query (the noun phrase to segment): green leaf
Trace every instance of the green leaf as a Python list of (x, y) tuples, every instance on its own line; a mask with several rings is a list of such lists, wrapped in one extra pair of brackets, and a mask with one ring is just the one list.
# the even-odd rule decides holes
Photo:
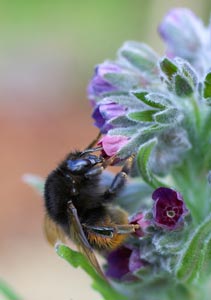
[(90, 264), (84, 255), (79, 252), (75, 251), (71, 249), (65, 245), (59, 243), (56, 247), (56, 251), (58, 255), (64, 259), (75, 268), (80, 267), (93, 279), (93, 282), (92, 287), (96, 290), (102, 295), (104, 300), (122, 300), (126, 299), (125, 296), (116, 291), (113, 287), (100, 276)]
[(126, 42), (123, 46), (119, 51), (119, 54), (121, 58), (123, 58), (128, 62), (134, 67), (138, 69), (142, 72), (145, 72), (149, 74), (149, 75), (158, 73), (157, 62), (158, 58), (156, 54), (150, 47), (143, 43), (132, 42), (130, 41), (131, 42)]
[(22, 178), (24, 182), (31, 186), (32, 187), (41, 194), (43, 194), (45, 181), (44, 180), (44, 179), (37, 175), (31, 174), (24, 174)]
[(178, 74), (176, 74), (173, 79), (174, 83), (174, 86), (175, 94), (180, 97), (186, 97), (190, 96), (193, 92), (193, 88), (192, 87), (186, 78)]
[(162, 129), (166, 129), (166, 125), (156, 124), (150, 125), (152, 126), (147, 126), (143, 127), (142, 123), (136, 123), (141, 125), (137, 126), (137, 127), (133, 126), (131, 131), (130, 127), (129, 129), (131, 134), (128, 134), (128, 130), (127, 128), (121, 129), (115, 128), (117, 129), (111, 129), (108, 134), (115, 135), (123, 135), (132, 137), (127, 144), (123, 147), (121, 149), (118, 153), (119, 158), (125, 158), (132, 154), (133, 153), (138, 152), (140, 146), (153, 138), (158, 134), (164, 130)]
[(0, 280), (0, 296), (2, 295), (6, 298), (4, 299), (11, 300), (21, 300), (21, 298), (7, 285), (4, 281)]
[(187, 243), (182, 253), (176, 269), (176, 275), (179, 280), (183, 282), (190, 283), (199, 282), (197, 281), (202, 281), (209, 275), (211, 275), (211, 271), (210, 267), (211, 263), (211, 215), (209, 215), (207, 219), (201, 224), (198, 227), (195, 231), (192, 236)]
[(138, 87), (140, 83), (140, 79), (137, 75), (127, 72), (129, 73), (106, 73), (104, 76), (105, 79), (114, 86), (119, 88), (120, 89), (127, 90), (137, 88), (137, 85)]
[(127, 128), (136, 126), (137, 124), (137, 122), (132, 120), (133, 119), (129, 119), (127, 115), (121, 115), (123, 116), (119, 116), (108, 121), (108, 124), (114, 125), (111, 127), (118, 127), (116, 128), (120, 127), (121, 129), (123, 123), (125, 128), (126, 126)]
[(180, 58), (176, 58), (176, 61), (181, 64), (181, 71), (184, 76), (188, 81), (189, 83), (193, 88), (197, 86), (198, 82), (198, 80), (197, 75), (195, 71), (190, 64), (186, 61)]
[(207, 74), (205, 78), (204, 83), (203, 95), (205, 99), (210, 98), (211, 98), (211, 72)]
[(173, 124), (177, 123), (182, 120), (182, 116), (179, 110), (175, 108), (170, 108), (163, 111), (159, 112), (154, 115), (154, 118), (155, 122), (163, 124)]
[(151, 107), (159, 109), (165, 109), (166, 107), (166, 103), (165, 105), (164, 100), (166, 100), (162, 95), (154, 93), (149, 93), (145, 91), (133, 91), (132, 93), (136, 98), (140, 100), (145, 104)]
[(166, 76), (167, 76), (169, 80), (171, 80), (174, 74), (175, 76), (176, 72), (177, 74), (178, 68), (170, 59), (166, 58), (165, 57), (162, 61), (161, 59), (160, 65), (161, 69)]
[(106, 97), (107, 102), (108, 101), (114, 102), (126, 107), (130, 107), (130, 109), (136, 109), (140, 107), (140, 109), (144, 107), (143, 106), (141, 102), (137, 99), (130, 95), (112, 95), (108, 97)]
[(138, 53), (131, 51), (123, 50), (121, 54), (126, 59), (135, 67), (139, 69), (143, 72), (147, 72), (152, 70), (155, 66), (154, 62), (149, 61), (147, 60)]
[(167, 256), (168, 254), (169, 258), (170, 258), (172, 254), (177, 254), (180, 252), (184, 245), (184, 241), (186, 237), (186, 240), (188, 237), (185, 232), (185, 235), (184, 232), (184, 228), (183, 230), (171, 231), (166, 231), (164, 235), (163, 232), (162, 232), (154, 234), (153, 239), (152, 237), (152, 242), (154, 245), (157, 251), (162, 254)]
[(154, 122), (153, 115), (158, 111), (154, 110), (141, 110), (143, 111), (139, 111), (130, 113), (127, 115), (130, 119), (141, 122)]
[(142, 145), (141, 146), (138, 153), (137, 158), (138, 167), (143, 178), (146, 183), (147, 183), (154, 188), (157, 188), (161, 186), (166, 186), (165, 184), (157, 180), (157, 179), (151, 172), (149, 168), (149, 161), (151, 153), (153, 149), (157, 142), (156, 138), (152, 139)]

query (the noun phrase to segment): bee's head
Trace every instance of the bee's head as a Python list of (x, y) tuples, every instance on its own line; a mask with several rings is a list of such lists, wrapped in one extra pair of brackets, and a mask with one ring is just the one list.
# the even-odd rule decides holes
[(103, 159), (102, 158), (92, 154), (84, 152), (75, 152), (77, 153), (72, 153), (69, 155), (68, 156), (65, 162), (67, 171), (69, 173), (72, 175), (84, 175), (92, 169), (96, 164), (101, 163)]

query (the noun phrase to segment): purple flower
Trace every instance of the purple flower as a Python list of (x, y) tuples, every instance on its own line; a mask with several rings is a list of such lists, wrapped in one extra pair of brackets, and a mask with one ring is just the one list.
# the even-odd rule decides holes
[(201, 21), (201, 20), (196, 17), (190, 10), (183, 8), (177, 8), (172, 10), (165, 16), (163, 21), (159, 27), (159, 32), (161, 36), (167, 44), (167, 51), (168, 55), (172, 57), (177, 56), (187, 59), (191, 59), (196, 56), (197, 52), (201, 47), (207, 43), (208, 33)]
[(123, 280), (132, 280), (136, 279), (135, 275), (133, 273), (135, 272), (144, 266), (144, 262), (141, 260), (140, 256), (140, 252), (137, 248), (133, 248), (128, 246), (121, 246), (121, 247), (113, 251), (109, 254), (107, 259), (108, 265), (107, 271), (106, 272), (106, 276), (110, 277), (114, 279)]
[(109, 121), (117, 117), (125, 114), (126, 108), (125, 108), (121, 105), (110, 101), (110, 100), (106, 101), (101, 101), (95, 108), (93, 112), (92, 117), (94, 118), (95, 122), (94, 124), (100, 129), (102, 133), (106, 133), (108, 130), (112, 128), (112, 125), (108, 124), (108, 120)]
[(111, 73), (117, 73), (121, 72), (121, 68), (117, 65), (111, 62), (105, 62), (101, 64), (100, 64), (95, 68), (95, 72), (93, 77), (88, 86), (88, 93), (90, 100), (95, 99), (95, 97), (101, 96), (102, 94), (115, 91), (117, 90), (117, 87), (116, 87), (109, 82), (105, 77), (106, 74)]
[(153, 215), (154, 223), (158, 226), (165, 229), (170, 230), (174, 230), (178, 228), (182, 225), (183, 225), (184, 216), (188, 215), (188, 210), (185, 205), (182, 195), (178, 192), (172, 189), (164, 187), (160, 187), (153, 192), (152, 197), (154, 201), (153, 211)]
[(133, 215), (129, 218), (129, 223), (132, 224), (136, 224), (140, 225), (140, 229), (137, 229), (134, 234), (140, 237), (143, 237), (146, 233), (147, 228), (151, 225), (151, 222), (149, 220), (145, 219), (145, 214), (143, 212), (139, 212)]
[(98, 143), (98, 145), (102, 146), (103, 150), (102, 151), (102, 155), (107, 158), (108, 158), (117, 154), (117, 153), (122, 147), (126, 145), (129, 139), (128, 137), (119, 135), (115, 135), (111, 136), (109, 135), (105, 135)]
[(136, 248), (134, 248), (131, 253), (131, 254), (129, 258), (129, 271), (132, 273), (136, 272), (138, 270), (144, 266), (146, 264), (141, 260), (140, 255), (140, 250)]

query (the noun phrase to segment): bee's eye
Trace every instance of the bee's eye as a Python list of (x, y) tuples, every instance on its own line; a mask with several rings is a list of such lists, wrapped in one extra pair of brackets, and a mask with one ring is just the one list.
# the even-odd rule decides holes
[(67, 165), (68, 169), (72, 172), (71, 173), (78, 175), (80, 175), (84, 173), (92, 167), (92, 164), (90, 160), (86, 159), (79, 159), (75, 160), (69, 160), (67, 161)]

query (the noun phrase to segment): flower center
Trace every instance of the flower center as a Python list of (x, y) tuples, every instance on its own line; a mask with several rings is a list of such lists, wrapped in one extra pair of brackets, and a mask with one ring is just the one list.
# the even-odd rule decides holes
[(167, 212), (167, 216), (170, 218), (174, 218), (176, 214), (174, 210), (168, 210)]

